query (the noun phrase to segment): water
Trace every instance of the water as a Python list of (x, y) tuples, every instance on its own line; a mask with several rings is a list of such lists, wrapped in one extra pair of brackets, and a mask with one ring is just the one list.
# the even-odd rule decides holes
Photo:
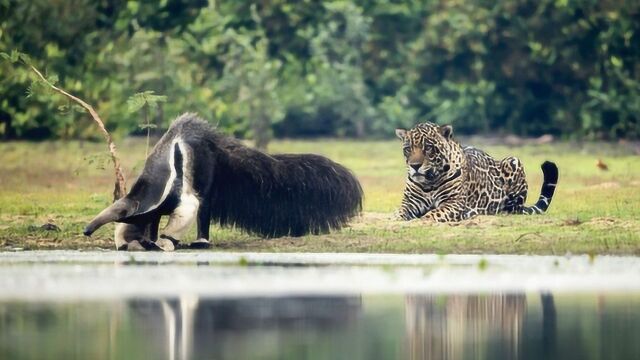
[(640, 359), (640, 258), (539, 257), (425, 256), (329, 254), (325, 255), (184, 253), (172, 254), (131, 254), (113, 253), (36, 252), (30, 253), (0, 253), (0, 359), (399, 359)]

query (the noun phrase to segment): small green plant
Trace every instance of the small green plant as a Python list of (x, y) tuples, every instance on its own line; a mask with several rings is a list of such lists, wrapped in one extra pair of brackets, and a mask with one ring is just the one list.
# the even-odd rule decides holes
[(141, 110), (142, 110), (144, 122), (139, 124), (139, 128), (146, 131), (146, 142), (145, 157), (147, 159), (150, 141), (150, 130), (157, 127), (157, 125), (151, 123), (150, 116), (150, 110), (153, 109), (157, 110), (159, 107), (159, 103), (167, 101), (167, 97), (163, 95), (156, 95), (154, 91), (143, 91), (145, 92), (140, 92), (133, 95), (127, 100), (128, 110), (131, 114)]
[(241, 266), (247, 266), (249, 265), (249, 261), (243, 256), (241, 256), (238, 260), (238, 265)]
[(102, 170), (106, 169), (106, 165), (110, 160), (107, 154), (101, 153), (97, 153), (95, 154), (91, 154), (84, 157), (83, 158), (83, 159), (86, 163), (86, 165), (95, 167), (95, 169)]
[(486, 259), (482, 258), (478, 263), (478, 269), (481, 271), (483, 271), (487, 269), (488, 265), (488, 261)]

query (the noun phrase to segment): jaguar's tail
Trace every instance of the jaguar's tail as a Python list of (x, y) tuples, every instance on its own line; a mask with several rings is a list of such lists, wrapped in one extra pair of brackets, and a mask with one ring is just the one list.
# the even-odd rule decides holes
[(558, 169), (555, 163), (546, 160), (541, 166), (544, 178), (539, 199), (533, 206), (525, 207), (522, 210), (523, 214), (539, 214), (545, 212), (548, 208), (551, 202), (558, 180)]

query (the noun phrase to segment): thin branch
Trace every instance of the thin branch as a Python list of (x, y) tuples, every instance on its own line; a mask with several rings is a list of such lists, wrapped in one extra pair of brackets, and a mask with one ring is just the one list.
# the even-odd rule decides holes
[(144, 105), (144, 112), (145, 124), (147, 128), (146, 141), (145, 156), (145, 160), (148, 156), (148, 153), (150, 141), (150, 133), (149, 112), (149, 105), (148, 103)]
[(65, 96), (74, 101), (88, 111), (93, 119), (98, 125), (106, 140), (113, 163), (114, 164), (116, 180), (114, 191), (114, 201), (122, 197), (126, 194), (126, 184), (119, 159), (117, 154), (117, 150), (110, 134), (105, 127), (103, 122), (98, 114), (93, 107), (81, 99), (52, 84), (39, 70), (29, 63), (29, 67), (38, 75), (40, 79), (48, 85), (55, 91)]

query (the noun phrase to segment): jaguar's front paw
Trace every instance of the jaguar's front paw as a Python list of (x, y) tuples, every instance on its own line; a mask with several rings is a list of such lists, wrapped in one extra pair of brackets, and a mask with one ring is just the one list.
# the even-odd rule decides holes
[(396, 210), (391, 216), (390, 220), (395, 221), (406, 221), (408, 220), (404, 217), (402, 212), (398, 210)]

